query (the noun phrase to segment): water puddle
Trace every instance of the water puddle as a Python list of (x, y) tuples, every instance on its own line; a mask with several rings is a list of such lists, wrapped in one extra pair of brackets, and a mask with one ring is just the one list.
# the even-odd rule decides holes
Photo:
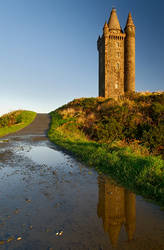
[(38, 249), (73, 250), (108, 250), (112, 249), (127, 250), (139, 249), (143, 250), (164, 249), (164, 213), (156, 206), (145, 201), (131, 192), (118, 185), (108, 177), (103, 175), (99, 175), (92, 169), (88, 168), (74, 159), (70, 156), (58, 150), (48, 141), (44, 138), (29, 137), (24, 138), (17, 137), (18, 139), (14, 138), (10, 138), (9, 142), (0, 145), (0, 237), (0, 249), (27, 249), (34, 250)]
[(40, 146), (36, 147), (32, 147), (30, 151), (24, 155), (32, 159), (35, 163), (42, 164), (46, 164), (50, 166), (53, 166), (54, 164), (54, 162), (60, 164), (63, 162), (63, 155), (62, 153), (58, 151), (53, 151), (55, 150), (44, 146)]

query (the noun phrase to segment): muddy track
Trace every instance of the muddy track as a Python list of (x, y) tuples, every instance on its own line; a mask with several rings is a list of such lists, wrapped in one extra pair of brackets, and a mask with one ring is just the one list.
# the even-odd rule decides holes
[(13, 135), (47, 135), (48, 129), (49, 129), (50, 121), (50, 116), (48, 114), (42, 113), (38, 113), (36, 117), (32, 123), (26, 127), (19, 131), (12, 134)]

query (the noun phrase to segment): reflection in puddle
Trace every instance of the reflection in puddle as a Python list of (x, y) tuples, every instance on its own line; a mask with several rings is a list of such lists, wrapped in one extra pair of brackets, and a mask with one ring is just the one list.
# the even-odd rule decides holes
[(25, 152), (25, 156), (27, 156), (29, 158), (33, 161), (39, 164), (46, 164), (50, 166), (53, 166), (54, 164), (63, 162), (63, 154), (60, 152), (45, 146), (40, 146), (34, 147), (33, 145), (29, 151)]
[[(164, 215), (156, 206), (146, 202), (140, 197), (136, 198), (134, 194), (121, 187), (116, 185), (114, 181), (103, 175), (98, 176), (94, 169), (88, 168), (74, 159), (70, 156), (56, 149), (49, 141), (37, 139), (34, 141), (32, 137), (21, 138), (14, 139), (10, 139), (9, 143), (0, 144), (0, 200), (1, 204), (0, 209), (0, 240), (5, 242), (3, 250), (20, 249), (27, 249), (34, 250), (38, 249), (73, 250), (109, 250), (113, 249), (122, 250), (164, 250)], [(13, 236), (15, 240), (9, 243), (7, 239)], [(17, 237), (21, 237), (23, 240), (17, 241)], [(63, 232), (60, 236), (58, 233)]]
[(102, 175), (98, 177), (99, 193), (99, 199), (98, 203), (97, 210), (98, 217), (102, 218), (103, 222), (104, 231), (108, 233), (112, 245), (114, 248), (117, 244), (119, 237), (120, 232), (122, 227), (124, 226), (128, 237), (128, 241), (132, 240), (135, 232), (136, 224), (136, 198), (135, 194), (127, 190), (122, 187), (118, 186), (111, 181), (108, 177)]

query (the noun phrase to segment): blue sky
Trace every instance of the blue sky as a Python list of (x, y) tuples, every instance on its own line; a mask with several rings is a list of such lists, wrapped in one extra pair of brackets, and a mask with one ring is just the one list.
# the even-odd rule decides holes
[(98, 64), (97, 39), (99, 35), (102, 35), (102, 30), (105, 20), (109, 19), (111, 8), (116, 7), (120, 24), (124, 29), (129, 10), (131, 11), (136, 27), (136, 91), (152, 91), (163, 90), (164, 82), (164, 16), (163, 12), (164, 8), (164, 0), (151, 1), (131, 0), (98, 0), (20, 0), (0, 0), (0, 88), (1, 92), (0, 99), (0, 114), (8, 112), (17, 109), (23, 109), (34, 110), (38, 112), (49, 112), (75, 98), (97, 96), (98, 94)]

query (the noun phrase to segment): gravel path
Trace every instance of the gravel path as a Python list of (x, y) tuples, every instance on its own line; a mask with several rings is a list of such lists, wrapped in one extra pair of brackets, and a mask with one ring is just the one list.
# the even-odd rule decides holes
[(49, 128), (50, 120), (50, 116), (48, 114), (42, 113), (38, 113), (36, 117), (32, 123), (28, 126), (19, 131), (12, 134), (13, 135), (33, 135), (31, 134), (40, 135), (47, 135), (48, 130)]

